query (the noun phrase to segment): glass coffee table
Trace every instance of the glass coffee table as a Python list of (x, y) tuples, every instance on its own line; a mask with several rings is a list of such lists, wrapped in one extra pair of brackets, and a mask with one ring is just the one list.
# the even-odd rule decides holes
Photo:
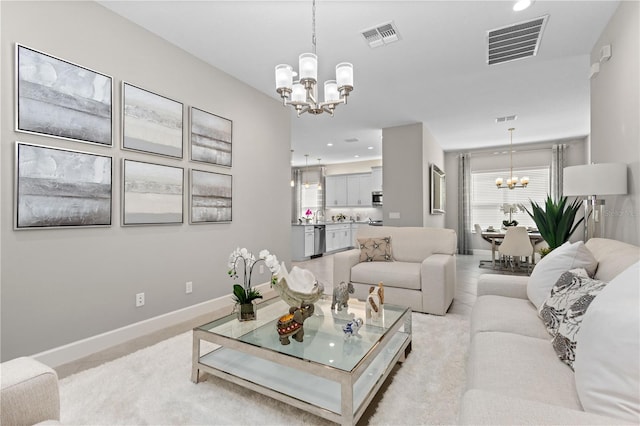
[[(365, 303), (351, 299), (348, 307), (338, 312), (331, 312), (329, 299), (323, 299), (315, 303), (315, 313), (304, 322), (304, 342), (297, 342), (292, 337), (290, 345), (281, 345), (276, 327), (277, 320), (288, 311), (289, 305), (278, 298), (259, 304), (256, 321), (238, 321), (235, 313), (193, 329), (192, 381), (197, 384), (201, 371), (240, 385), (337, 423), (352, 425), (357, 422), (397, 362), (402, 362), (411, 350), (411, 309), (385, 304), (383, 314), (376, 320), (365, 318)], [(364, 322), (357, 336), (346, 338), (341, 327), (353, 318), (362, 318)], [(201, 341), (212, 342), (213, 350), (201, 356)]]

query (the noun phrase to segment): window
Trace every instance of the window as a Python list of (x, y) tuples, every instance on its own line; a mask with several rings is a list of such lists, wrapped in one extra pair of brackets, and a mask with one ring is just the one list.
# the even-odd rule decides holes
[(534, 169), (523, 169), (513, 170), (513, 176), (528, 176), (530, 181), (527, 188), (503, 189), (497, 189), (495, 183), (496, 178), (502, 177), (506, 180), (509, 170), (486, 172), (471, 172), (471, 232), (475, 223), (480, 224), (482, 228), (493, 226), (500, 229), (503, 220), (509, 220), (509, 210), (511, 206), (511, 219), (517, 221), (518, 225), (535, 227), (535, 223), (520, 206), (524, 205), (531, 211), (530, 201), (534, 201), (540, 204), (544, 202), (550, 190), (550, 172), (548, 168), (538, 168)]
[(308, 188), (303, 184), (301, 187), (301, 208), (300, 217), (305, 217), (305, 213), (308, 209), (312, 211), (315, 218), (316, 212), (322, 208), (322, 190), (318, 188), (318, 183), (310, 183)]

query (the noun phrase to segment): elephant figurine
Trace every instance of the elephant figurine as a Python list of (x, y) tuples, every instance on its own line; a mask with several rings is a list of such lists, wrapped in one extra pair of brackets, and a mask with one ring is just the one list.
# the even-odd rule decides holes
[(299, 342), (303, 342), (304, 333), (303, 322), (313, 314), (315, 309), (313, 304), (305, 305), (299, 307), (291, 307), (288, 314), (281, 316), (276, 325), (281, 345), (286, 345), (290, 344), (289, 336)]
[(332, 312), (337, 304), (337, 310), (341, 311), (343, 307), (348, 309), (348, 304), (349, 294), (353, 294), (355, 290), (351, 282), (348, 283), (343, 282), (333, 287), (333, 297), (331, 307)]
[(345, 339), (355, 336), (359, 337), (359, 330), (363, 324), (363, 320), (360, 318), (356, 318), (344, 324), (343, 329)]

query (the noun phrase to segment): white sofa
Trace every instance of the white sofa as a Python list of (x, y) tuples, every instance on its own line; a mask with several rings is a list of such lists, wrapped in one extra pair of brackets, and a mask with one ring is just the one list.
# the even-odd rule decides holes
[(456, 258), (457, 238), (454, 230), (438, 228), (377, 226), (359, 227), (357, 238), (374, 238), (391, 237), (391, 252), (393, 261), (360, 262), (360, 248), (334, 254), (333, 285), (343, 282), (351, 282), (355, 290), (354, 297), (365, 300), (370, 288), (382, 281), (385, 288), (385, 303), (407, 306), (415, 311), (439, 315), (444, 315), (451, 304), (455, 293), (456, 281)]
[[(463, 397), (459, 420), (461, 424), (625, 424), (625, 415), (612, 417), (594, 413), (593, 409), (585, 410), (580, 395), (584, 395), (578, 379), (577, 363), (575, 372), (567, 365), (560, 361), (551, 344), (551, 337), (540, 318), (534, 305), (528, 298), (527, 284), (530, 277), (485, 274), (478, 279), (478, 297), (471, 314), (471, 340), (467, 371), (467, 389)], [(632, 285), (640, 285), (636, 280), (640, 280), (636, 267), (626, 269), (640, 260), (640, 248), (613, 240), (594, 238), (584, 244), (598, 262), (595, 278), (609, 282), (615, 277), (627, 270), (621, 277), (628, 277), (630, 272)], [(631, 405), (635, 411), (640, 405), (640, 395), (630, 395)], [(630, 367), (634, 371), (632, 380), (638, 380), (638, 365)], [(624, 346), (626, 351), (638, 351), (632, 346)], [(581, 353), (577, 344), (576, 364)], [(611, 368), (608, 359), (604, 364), (606, 369)], [(630, 353), (633, 360), (640, 354)], [(604, 380), (599, 376), (588, 379)], [(612, 356), (610, 364), (617, 363)], [(587, 310), (584, 321), (591, 313)], [(607, 351), (607, 358), (612, 355)]]
[(59, 424), (60, 414), (60, 403), (57, 374), (53, 369), (31, 358), (21, 357), (0, 364), (1, 387), (0, 396), (1, 407), (0, 412), (0, 424), (4, 426), (43, 424), (50, 425)]

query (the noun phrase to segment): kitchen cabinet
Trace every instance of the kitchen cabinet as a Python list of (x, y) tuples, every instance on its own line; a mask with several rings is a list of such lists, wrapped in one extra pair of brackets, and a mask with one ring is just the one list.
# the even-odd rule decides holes
[(347, 205), (347, 175), (335, 175), (333, 176), (327, 176), (325, 180), (326, 194), (325, 202), (327, 208), (345, 206)]
[(339, 207), (371, 207), (372, 178), (371, 173), (357, 173), (359, 174), (337, 175), (327, 176), (325, 181), (326, 191), (326, 208)]
[(377, 167), (372, 167), (372, 186), (371, 190), (374, 191), (383, 191), (383, 170), (381, 166), (375, 166)]
[(327, 224), (325, 228), (326, 248), (326, 252), (330, 252), (350, 247), (351, 245), (351, 224), (347, 223), (345, 224), (340, 224), (332, 225)]
[(314, 226), (300, 226), (294, 225), (292, 227), (291, 238), (292, 260), (297, 261), (305, 260), (314, 254), (314, 245), (315, 241), (314, 232)]

